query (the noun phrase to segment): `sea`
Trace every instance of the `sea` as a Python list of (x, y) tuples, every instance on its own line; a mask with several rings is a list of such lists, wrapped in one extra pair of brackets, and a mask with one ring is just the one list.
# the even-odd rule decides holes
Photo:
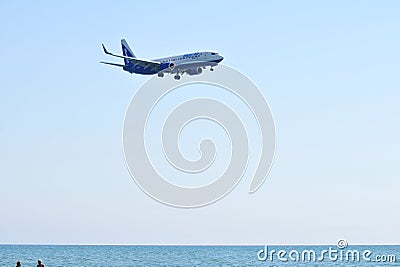
[(137, 266), (263, 266), (267, 267), (278, 266), (387, 266), (400, 266), (400, 246), (350, 246), (343, 248), (328, 245), (316, 246), (265, 246), (261, 245), (247, 246), (202, 246), (148, 245), (0, 245), (0, 266), (16, 266), (16, 261), (21, 261), (23, 266), (36, 266), (39, 258), (47, 267), (86, 266), (106, 267)]

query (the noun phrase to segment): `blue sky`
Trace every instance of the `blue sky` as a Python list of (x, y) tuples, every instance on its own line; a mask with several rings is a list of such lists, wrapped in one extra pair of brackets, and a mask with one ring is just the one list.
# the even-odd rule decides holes
[[(196, 3), (92, 2), (83, 3), (75, 2), (56, 3), (49, 1), (27, 2), (15, 1), (0, 3), (1, 60), (0, 71), (0, 203), (0, 243), (113, 244), (265, 244), (335, 243), (338, 238), (345, 238), (350, 243), (400, 243), (398, 206), (400, 133), (400, 78), (400, 20), (398, 14), (400, 3), (396, 1), (261, 1), (254, 4), (205, 1)], [(120, 38), (126, 38), (139, 58), (154, 58), (201, 50), (213, 50), (225, 55), (223, 63), (238, 69), (249, 77), (259, 86), (269, 103), (275, 118), (277, 139), (276, 159), (269, 177), (257, 193), (248, 196), (249, 175), (226, 197), (213, 205), (201, 209), (185, 210), (167, 207), (146, 196), (131, 179), (125, 165), (122, 149), (122, 127), (125, 111), (132, 96), (147, 77), (128, 74), (119, 69), (99, 64), (101, 60), (110, 60), (102, 52), (101, 43), (105, 43), (111, 51), (119, 51)]]

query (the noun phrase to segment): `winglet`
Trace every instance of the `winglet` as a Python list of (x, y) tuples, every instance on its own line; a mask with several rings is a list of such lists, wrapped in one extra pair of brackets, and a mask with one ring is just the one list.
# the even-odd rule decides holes
[(106, 54), (111, 55), (111, 53), (107, 51), (106, 46), (105, 48), (104, 44), (102, 44), (103, 49)]

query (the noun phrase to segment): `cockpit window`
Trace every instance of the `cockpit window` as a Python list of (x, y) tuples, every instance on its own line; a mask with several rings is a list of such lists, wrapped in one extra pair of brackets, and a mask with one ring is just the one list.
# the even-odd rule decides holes
[(217, 55), (217, 53), (212, 52), (211, 55)]

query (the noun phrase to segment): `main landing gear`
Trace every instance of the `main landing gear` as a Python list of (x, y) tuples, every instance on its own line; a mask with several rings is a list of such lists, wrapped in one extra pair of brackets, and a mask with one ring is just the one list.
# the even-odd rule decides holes
[(181, 77), (178, 72), (177, 72), (174, 77), (175, 80), (180, 80)]
[(164, 78), (164, 73), (163, 72), (159, 72), (158, 75), (158, 77), (162, 78), (163, 76)]

